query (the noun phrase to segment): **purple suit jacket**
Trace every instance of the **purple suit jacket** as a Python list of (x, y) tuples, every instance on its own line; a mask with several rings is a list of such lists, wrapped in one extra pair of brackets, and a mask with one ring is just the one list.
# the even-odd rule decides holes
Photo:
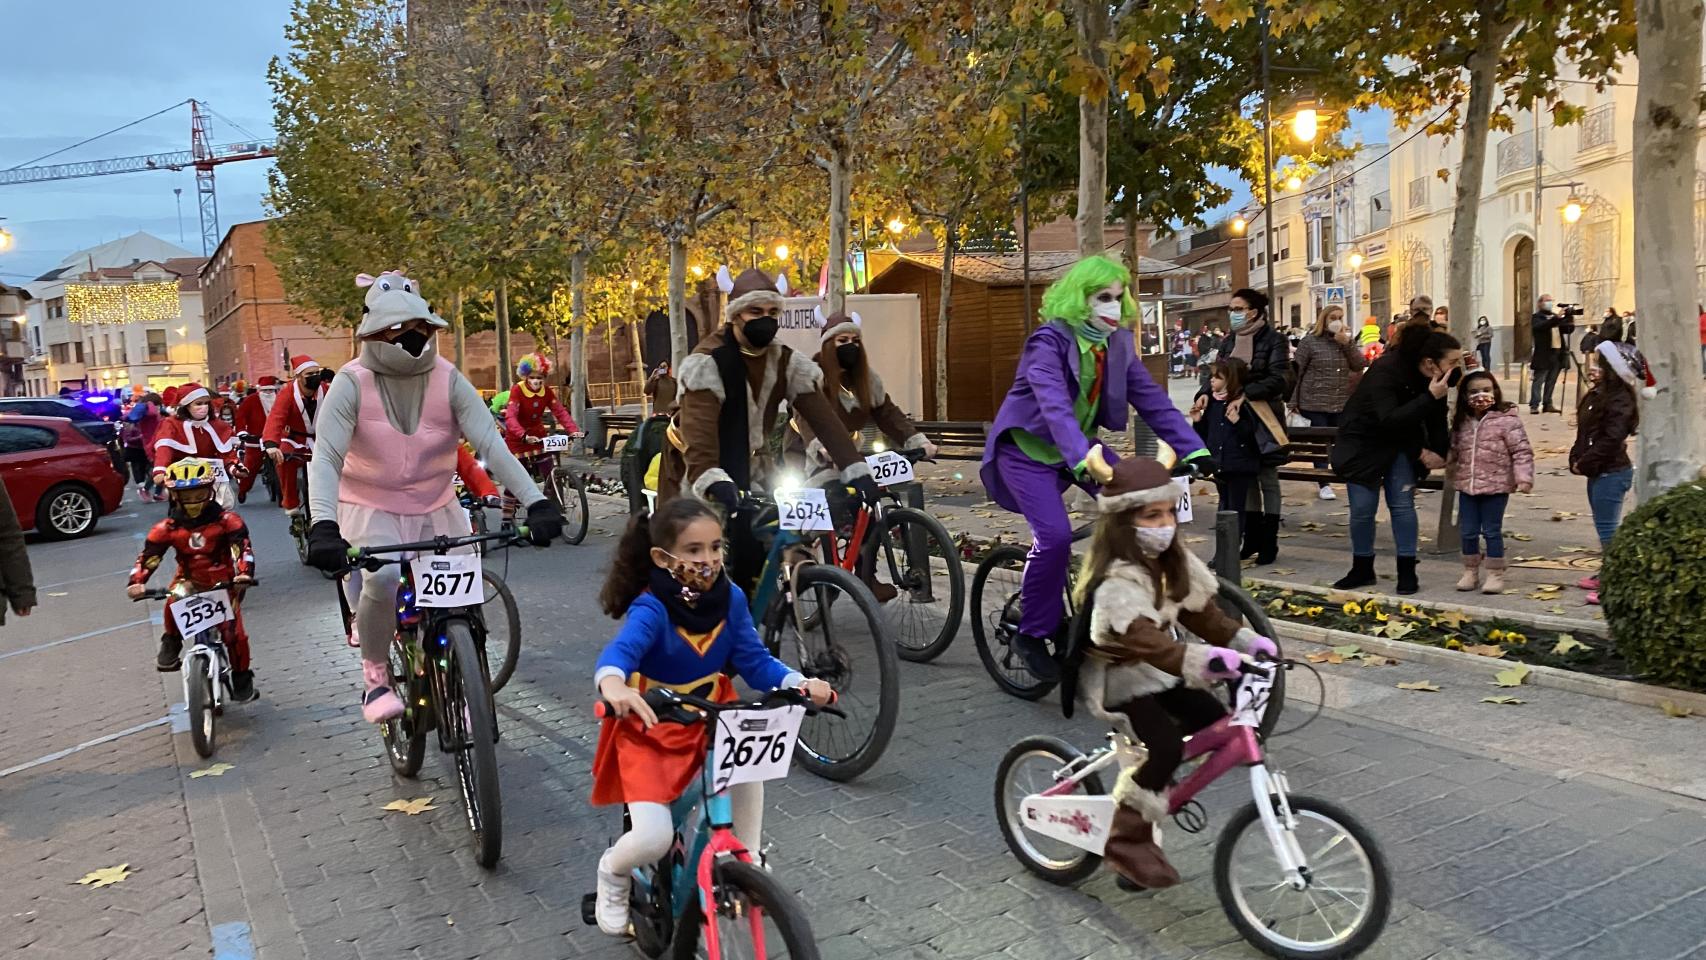
[[(995, 465), (997, 450), (1003, 443), (1012, 444), (1005, 434), (1014, 429), (1024, 429), (1053, 443), (1062, 452), (1067, 470), (1083, 460), (1091, 445), (1077, 424), (1072, 403), (1079, 390), (1078, 371), (1079, 351), (1075, 336), (1062, 321), (1054, 321), (1035, 330), (1026, 341), (1012, 385), (990, 430), (980, 474), (990, 498), (1007, 510), (1021, 512), (1021, 504), (1008, 489)], [(1136, 357), (1133, 332), (1122, 327), (1114, 331), (1108, 343), (1106, 374), (1095, 425), (1113, 431), (1124, 431), (1128, 422), (1127, 406), (1135, 407), (1140, 418), (1181, 457), (1204, 448), (1200, 438), (1182, 413), (1175, 408), (1165, 387), (1156, 383)], [(1117, 458), (1108, 452), (1110, 462)]]

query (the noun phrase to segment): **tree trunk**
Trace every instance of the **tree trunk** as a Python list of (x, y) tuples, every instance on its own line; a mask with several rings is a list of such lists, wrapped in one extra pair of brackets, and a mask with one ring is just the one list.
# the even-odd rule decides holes
[(1090, 89), (1079, 98), (1079, 171), (1077, 211), (1075, 221), (1080, 256), (1103, 253), (1106, 213), (1108, 76), (1106, 55), (1101, 45), (1109, 38), (1110, 15), (1107, 3), (1102, 0), (1074, 0), (1077, 35), (1076, 54), (1094, 67), (1099, 76), (1090, 82)]
[(632, 354), (631, 379), (637, 381), (642, 385), (646, 376), (641, 346), (641, 329), (645, 321), (645, 317), (634, 317), (630, 319), (629, 328), (630, 343)]
[(1702, 55), (1702, 0), (1637, 0), (1638, 46), (1642, 53), (1634, 122), (1633, 178), (1637, 185), (1634, 208), (1636, 313), (1640, 318), (1641, 345), (1656, 378), (1657, 396), (1643, 402), (1636, 490), (1640, 502), (1701, 476), (1706, 462), (1706, 433), (1696, 424), (1704, 404), (1695, 308), (1694, 224), (1697, 124), (1700, 111), (1697, 102)]
[(454, 362), (457, 368), (465, 373), (464, 365), (466, 353), (466, 331), (463, 313), (463, 294), (459, 291), (453, 295), (451, 311), (452, 315)]
[(497, 357), (497, 367), (495, 379), (496, 389), (500, 391), (511, 389), (513, 373), (507, 291), (507, 278), (499, 281), (495, 296), (495, 322)]
[(950, 218), (944, 222), (944, 252), (940, 284), (935, 353), (935, 412), (937, 421), (949, 420), (949, 381), (948, 377), (949, 325), (957, 224)]
[[(684, 236), (678, 231), (671, 230), (668, 242), (668, 317), (671, 341), (671, 369), (677, 369), (690, 351), (693, 345), (688, 342), (685, 302), (686, 277), (687, 269)], [(634, 358), (641, 368), (641, 379), (644, 379), (644, 364), (637, 348)]]
[(851, 180), (850, 165), (847, 148), (838, 144), (832, 146), (829, 165), (830, 195), (828, 252), (826, 269), (827, 293), (826, 315), (831, 315), (844, 310), (846, 293), (844, 282), (846, 268)]
[(571, 286), (570, 411), (577, 424), (585, 424), (586, 390), (588, 379), (586, 344), (586, 310), (585, 301), (586, 271), (589, 255), (586, 251), (580, 251), (571, 256)]
[(1492, 102), (1500, 51), (1510, 31), (1508, 26), (1499, 24), (1490, 28), (1468, 60), (1470, 88), (1463, 129), (1461, 162), (1455, 183), (1454, 212), (1448, 248), (1448, 281), (1445, 302), (1451, 310), (1453, 333), (1465, 344), (1472, 343), (1476, 312), (1473, 308), (1474, 243), (1477, 232)]

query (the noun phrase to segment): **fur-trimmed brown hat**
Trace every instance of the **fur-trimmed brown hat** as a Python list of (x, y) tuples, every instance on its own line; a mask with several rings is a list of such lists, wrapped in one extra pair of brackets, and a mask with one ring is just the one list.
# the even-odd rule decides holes
[(1112, 467), (1113, 477), (1102, 488), (1097, 498), (1098, 508), (1103, 513), (1122, 513), (1151, 502), (1176, 501), (1180, 495), (1179, 487), (1174, 484), (1167, 468), (1154, 459), (1133, 457), (1121, 460)]
[(724, 267), (719, 270), (718, 278), (719, 286), (727, 296), (727, 303), (724, 310), (724, 320), (734, 320), (742, 310), (752, 306), (774, 306), (780, 310), (786, 291), (785, 280), (779, 288), (777, 281), (756, 268), (749, 268), (737, 277), (730, 279), (728, 269)]

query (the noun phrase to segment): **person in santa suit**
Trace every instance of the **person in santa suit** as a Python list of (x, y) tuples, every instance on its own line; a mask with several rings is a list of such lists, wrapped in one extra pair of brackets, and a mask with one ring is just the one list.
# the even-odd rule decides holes
[(282, 388), (267, 418), (262, 435), (263, 447), (278, 469), (282, 507), (294, 518), (300, 517), (302, 501), (297, 482), (297, 469), (285, 467), (285, 456), (298, 457), (305, 461), (311, 460), (318, 406), (329, 388), (333, 372), (325, 370), (311, 356), (299, 355), (291, 358), (290, 381)]
[(238, 483), (238, 501), (244, 502), (261, 468), (262, 446), (262, 434), (279, 392), (279, 380), (276, 376), (264, 375), (259, 378), (254, 391), (241, 396), (236, 409), (234, 426), (243, 448), (242, 461), (247, 473)]
[(223, 508), (235, 506), (235, 489), (229, 478), (241, 472), (239, 457), (240, 445), (230, 426), (212, 415), (212, 397), (209, 390), (193, 381), (179, 389), (174, 416), (162, 420), (155, 437), (152, 478), (157, 485), (163, 483), (167, 468), (177, 461), (193, 457), (219, 462), (227, 478), (215, 482), (215, 498)]

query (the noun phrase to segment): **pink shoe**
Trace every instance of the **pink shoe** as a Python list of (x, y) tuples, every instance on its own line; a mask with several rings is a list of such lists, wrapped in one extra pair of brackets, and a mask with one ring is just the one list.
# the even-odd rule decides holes
[(382, 723), (402, 715), (404, 711), (404, 704), (391, 689), (388, 666), (385, 662), (363, 660), (363, 676), (365, 688), (362, 709), (363, 718), (370, 723)]
[(1592, 591), (1587, 594), (1584, 601), (1585, 605), (1592, 605), (1596, 606), (1600, 605), (1600, 599), (1597, 591)]
[(360, 642), (358, 629), (353, 617), (352, 619), (348, 635), (346, 638), (347, 645), (351, 648), (360, 649)]
[(1580, 589), (1588, 591), (1598, 591), (1600, 584), (1599, 577), (1595, 575), (1580, 579), (1576, 585)]

